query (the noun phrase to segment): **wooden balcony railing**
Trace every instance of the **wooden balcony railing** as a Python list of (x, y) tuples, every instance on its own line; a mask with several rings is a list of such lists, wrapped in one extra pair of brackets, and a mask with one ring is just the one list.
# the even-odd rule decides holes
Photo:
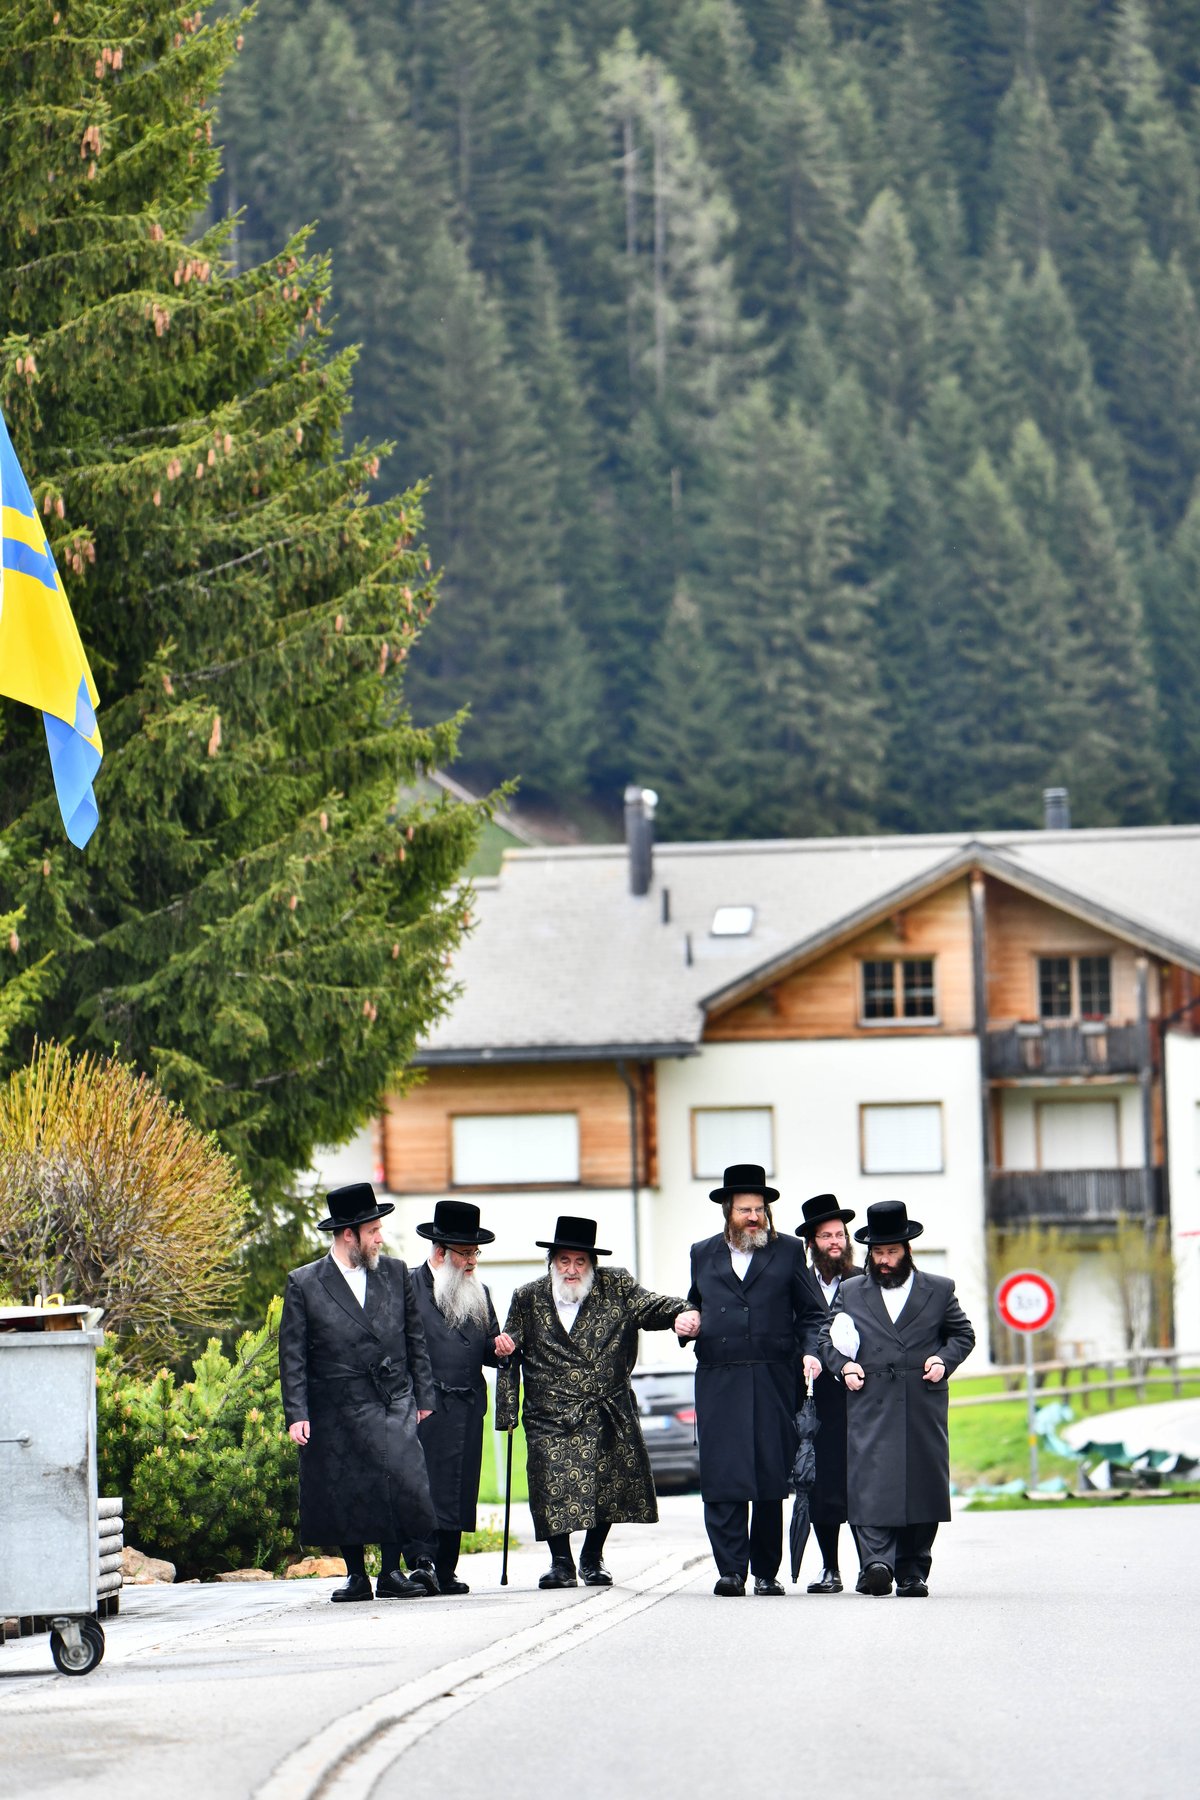
[(985, 1041), (987, 1075), (992, 1078), (1019, 1077), (1025, 1075), (1078, 1075), (1140, 1072), (1147, 1054), (1146, 1035), (1139, 1024), (1037, 1022), (987, 1030)]
[(1121, 1217), (1147, 1219), (1161, 1216), (1165, 1208), (1161, 1168), (1018, 1172), (1010, 1171), (995, 1173), (989, 1181), (989, 1221), (1002, 1227), (1027, 1223), (1054, 1224), (1111, 1224)]

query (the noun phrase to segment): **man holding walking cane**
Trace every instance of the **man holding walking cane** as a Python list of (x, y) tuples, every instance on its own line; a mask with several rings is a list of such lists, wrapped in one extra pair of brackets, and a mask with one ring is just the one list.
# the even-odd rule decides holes
[(578, 1579), (569, 1536), (574, 1529), (585, 1531), (578, 1572), (586, 1585), (609, 1586), (613, 1580), (601, 1557), (610, 1526), (619, 1522), (654, 1523), (658, 1516), (652, 1476), (630, 1385), (640, 1329), (661, 1330), (699, 1325), (683, 1299), (650, 1294), (626, 1269), (601, 1269), (597, 1259), (611, 1253), (596, 1246), (596, 1221), (562, 1215), (551, 1240), (537, 1241), (547, 1251), (548, 1274), (514, 1292), (505, 1329), (516, 1351), (498, 1371), (496, 1429), (511, 1432), (517, 1423), (519, 1381), (523, 1375), (529, 1502), (537, 1539), (548, 1541), (552, 1565), (539, 1581), (540, 1588), (574, 1588)]

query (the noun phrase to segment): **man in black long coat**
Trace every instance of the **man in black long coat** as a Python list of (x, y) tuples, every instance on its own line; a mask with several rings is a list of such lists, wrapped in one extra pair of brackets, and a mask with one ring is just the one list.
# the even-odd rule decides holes
[(836, 1307), (822, 1325), (819, 1344), (827, 1368), (842, 1379), (847, 1391), (848, 1513), (858, 1544), (861, 1566), (856, 1590), (867, 1595), (889, 1595), (894, 1577), (898, 1596), (927, 1596), (932, 1547), (940, 1521), (950, 1519), (947, 1378), (974, 1348), (974, 1331), (955, 1297), (953, 1280), (917, 1270), (909, 1246), (924, 1228), (908, 1218), (905, 1203), (890, 1201), (868, 1207), (866, 1227), (853, 1235), (869, 1247), (865, 1278), (843, 1285)]
[(306, 1544), (340, 1544), (349, 1580), (331, 1596), (336, 1601), (370, 1601), (373, 1591), (365, 1572), (365, 1546), (379, 1542), (383, 1564), (375, 1596), (409, 1598), (424, 1591), (399, 1571), (400, 1544), (436, 1532), (436, 1520), (417, 1426), (435, 1407), (433, 1379), (412, 1277), (403, 1261), (382, 1255), (382, 1219), (394, 1205), (377, 1201), (370, 1183), (355, 1183), (328, 1193), (329, 1215), (318, 1227), (333, 1234), (330, 1254), (288, 1275), (279, 1338), (280, 1381), (288, 1433), (300, 1450), (300, 1537)]
[(480, 1247), (494, 1241), (495, 1233), (481, 1227), (479, 1207), (456, 1200), (437, 1201), (433, 1221), (417, 1225), (418, 1234), (432, 1241), (430, 1256), (412, 1278), (431, 1363), (438, 1408), (418, 1426), (437, 1520), (436, 1535), (405, 1542), (404, 1555), (410, 1578), (431, 1593), (462, 1596), (470, 1589), (456, 1574), (463, 1532), (475, 1530), (488, 1390), (481, 1370), (514, 1351), (514, 1342), (500, 1331), (489, 1289), (478, 1280), (476, 1269)]
[(689, 1306), (700, 1311), (698, 1333), (677, 1325), (681, 1337), (695, 1335), (697, 1429), (705, 1522), (719, 1575), (713, 1592), (723, 1596), (744, 1595), (748, 1569), (757, 1595), (782, 1595), (777, 1576), (783, 1545), (783, 1507), (796, 1448), (795, 1417), (800, 1363), (807, 1343), (815, 1338), (820, 1318), (797, 1241), (776, 1234), (768, 1205), (779, 1193), (767, 1184), (761, 1165), (732, 1165), (710, 1198), (724, 1209), (725, 1229), (692, 1247)]
[[(842, 1383), (823, 1371), (815, 1380), (814, 1396), (819, 1426), (815, 1441), (816, 1474), (810, 1497), (810, 1518), (822, 1559), (821, 1575), (806, 1588), (809, 1594), (830, 1594), (842, 1592), (838, 1549), (841, 1524), (847, 1520), (846, 1471), (846, 1390)], [(855, 1216), (854, 1210), (841, 1208), (835, 1195), (821, 1194), (803, 1203), (803, 1223), (795, 1229), (809, 1250), (811, 1261), (804, 1274), (820, 1310), (818, 1325), (836, 1304), (844, 1282), (861, 1278), (861, 1271), (855, 1267), (846, 1226)], [(808, 1344), (812, 1355), (818, 1352), (819, 1330)]]

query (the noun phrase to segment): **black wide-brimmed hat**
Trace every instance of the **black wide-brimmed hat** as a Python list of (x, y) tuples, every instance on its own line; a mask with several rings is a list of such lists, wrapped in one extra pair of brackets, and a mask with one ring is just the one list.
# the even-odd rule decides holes
[(780, 1191), (766, 1183), (765, 1169), (760, 1165), (746, 1164), (727, 1166), (724, 1172), (723, 1185), (709, 1192), (711, 1201), (722, 1203), (738, 1194), (758, 1194), (768, 1201), (778, 1200)]
[(923, 1233), (923, 1224), (909, 1220), (905, 1203), (897, 1201), (875, 1203), (867, 1208), (867, 1224), (853, 1234), (855, 1241), (869, 1246), (905, 1242), (915, 1238)]
[(551, 1240), (535, 1240), (538, 1246), (550, 1250), (573, 1250), (587, 1252), (599, 1256), (613, 1254), (610, 1250), (595, 1245), (596, 1221), (585, 1218), (559, 1215), (554, 1236)]
[(495, 1242), (495, 1232), (479, 1227), (480, 1209), (473, 1204), (455, 1200), (444, 1200), (436, 1202), (433, 1221), (416, 1225), (416, 1233), (441, 1245), (481, 1245)]
[(806, 1238), (811, 1237), (822, 1224), (838, 1220), (846, 1224), (857, 1215), (852, 1209), (840, 1208), (836, 1196), (832, 1194), (822, 1194), (805, 1201), (802, 1207), (803, 1223), (795, 1229), (795, 1234)]
[(331, 1215), (320, 1222), (316, 1229), (336, 1232), (386, 1216), (395, 1210), (394, 1203), (377, 1201), (371, 1183), (360, 1182), (346, 1185), (330, 1191), (325, 1197)]

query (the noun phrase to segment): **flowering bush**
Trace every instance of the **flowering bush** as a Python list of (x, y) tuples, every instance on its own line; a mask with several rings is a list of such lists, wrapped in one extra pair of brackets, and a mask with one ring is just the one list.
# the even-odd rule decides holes
[(178, 1577), (209, 1576), (242, 1566), (277, 1568), (297, 1545), (298, 1516), (296, 1451), (286, 1434), (278, 1383), (278, 1330), (281, 1302), (275, 1299), (260, 1330), (242, 1335), (231, 1363), (214, 1338), (193, 1364), (193, 1379), (179, 1383), (166, 1368), (147, 1379), (120, 1367), (110, 1352), (100, 1353), (97, 1383), (100, 1492), (123, 1495), (126, 1538), (142, 1550), (175, 1562)]

